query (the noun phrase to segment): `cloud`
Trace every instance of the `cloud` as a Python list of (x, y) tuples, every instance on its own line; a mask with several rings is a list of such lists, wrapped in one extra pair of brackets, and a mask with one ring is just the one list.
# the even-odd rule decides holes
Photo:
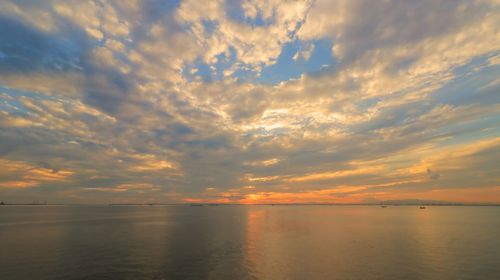
[[(0, 5), (0, 129), (1, 172), (0, 181), (2, 199), (51, 198), (64, 202), (152, 201), (287, 202), (360, 202), (368, 199), (441, 198), (447, 191), (471, 195), (478, 187), (478, 197), (470, 196), (469, 200), (484, 200), (487, 192), (497, 195), (498, 177), (498, 88), (498, 4), (494, 1), (281, 1), (203, 1), (53, 1), (35, 2), (3, 1)], [(291, 77), (288, 67), (298, 67), (296, 78), (281, 80), (262, 77), (277, 70), (280, 77)], [(329, 64), (310, 73), (298, 66)]]
[(495, 21), (493, 13), (487, 12), (495, 9), (496, 5), (495, 1), (456, 1), (452, 0), (446, 1), (420, 1), (416, 2), (406, 1), (377, 1), (357, 0), (355, 1), (337, 1), (333, 3), (326, 1), (317, 1), (310, 11), (306, 22), (299, 32), (299, 37), (306, 39), (322, 37), (329, 37), (335, 40), (334, 52), (339, 57), (345, 60), (351, 61), (361, 56), (367, 51), (417, 43), (462, 31), (469, 25), (473, 25), (480, 21), (487, 22), (491, 20)]
[(2, 159), (0, 163), (1, 170), (0, 175), (0, 187), (7, 188), (18, 188), (35, 187), (47, 182), (65, 182), (69, 181), (74, 172), (67, 170), (55, 170), (51, 168), (45, 163), (37, 163), (38, 166), (34, 166), (26, 162), (6, 160)]
[(0, 72), (6, 74), (14, 72), (52, 71), (59, 72), (75, 70), (81, 69), (87, 48), (89, 47), (85, 35), (78, 29), (68, 24), (62, 32), (66, 36), (52, 36), (48, 33), (39, 30), (26, 24), (7, 17), (0, 17), (0, 35), (4, 38), (9, 38), (8, 42), (0, 43), (0, 51), (2, 55), (0, 66)]
[[(195, 1), (182, 1), (176, 16), (181, 23), (187, 24), (200, 43), (206, 46), (204, 61), (211, 64), (216, 62), (219, 54), (228, 54), (232, 48), (236, 54), (236, 67), (248, 67), (259, 72), (263, 65), (273, 64), (280, 53), (283, 45), (292, 40), (304, 19), (311, 4), (309, 1), (243, 1), (241, 7), (226, 6), (223, 1), (215, 1), (202, 5)], [(242, 13), (243, 20), (235, 20), (230, 13), (231, 8)], [(206, 21), (212, 22), (216, 27), (214, 32), (207, 31)], [(244, 20), (257, 21), (257, 18), (262, 19), (266, 24), (253, 24)]]
[(440, 176), (440, 174), (438, 173), (433, 172), (429, 167), (427, 170), (428, 177), (433, 180), (438, 180)]

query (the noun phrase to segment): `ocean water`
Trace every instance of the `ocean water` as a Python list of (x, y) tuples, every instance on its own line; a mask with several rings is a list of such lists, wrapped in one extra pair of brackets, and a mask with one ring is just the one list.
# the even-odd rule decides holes
[(387, 208), (367, 206), (163, 206), (1, 206), (0, 211), (0, 279), (248, 279), (500, 279), (500, 207), (436, 206), (422, 210), (415, 206), (391, 206)]

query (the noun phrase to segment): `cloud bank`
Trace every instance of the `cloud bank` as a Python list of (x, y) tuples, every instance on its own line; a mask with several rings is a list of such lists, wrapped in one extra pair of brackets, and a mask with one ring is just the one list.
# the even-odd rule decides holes
[(80, 203), (153, 202), (224, 202), (247, 203), (310, 202), (358, 202), (378, 200), (415, 198), (472, 202), (500, 202), (500, 97), (500, 4), (494, 0), (458, 1), (454, 0), (384, 1), (353, 0), (283, 1), (268, 0), (214, 1), (7, 1), (0, 3), (0, 191), (0, 199), (13, 202), (40, 200)]

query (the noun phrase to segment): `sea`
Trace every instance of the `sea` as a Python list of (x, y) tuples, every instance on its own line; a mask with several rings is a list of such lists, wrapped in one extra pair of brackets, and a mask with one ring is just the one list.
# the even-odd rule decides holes
[(370, 205), (331, 206), (327, 205), (228, 205), (210, 206), (166, 205), (62, 206), (0, 206), (0, 279), (206, 279), (451, 279), (500, 279), (500, 207), (488, 206), (427, 206), (424, 210), (417, 206), (390, 206), (386, 208)]

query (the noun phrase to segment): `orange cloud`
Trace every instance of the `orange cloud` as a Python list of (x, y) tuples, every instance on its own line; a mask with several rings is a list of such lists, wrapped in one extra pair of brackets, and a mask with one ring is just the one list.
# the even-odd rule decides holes
[(285, 181), (292, 182), (316, 181), (338, 178), (357, 175), (368, 174), (372, 174), (384, 170), (384, 166), (378, 165), (380, 166), (370, 166), (359, 169), (335, 171), (331, 172), (314, 173), (302, 176), (289, 178)]
[(44, 182), (61, 182), (68, 181), (70, 177), (74, 174), (72, 171), (64, 170), (54, 170), (42, 167), (32, 165), (28, 163), (20, 161), (13, 161), (5, 159), (0, 159), (0, 180), (3, 179), (0, 183), (0, 187), (11, 188), (19, 188), (34, 187)]

